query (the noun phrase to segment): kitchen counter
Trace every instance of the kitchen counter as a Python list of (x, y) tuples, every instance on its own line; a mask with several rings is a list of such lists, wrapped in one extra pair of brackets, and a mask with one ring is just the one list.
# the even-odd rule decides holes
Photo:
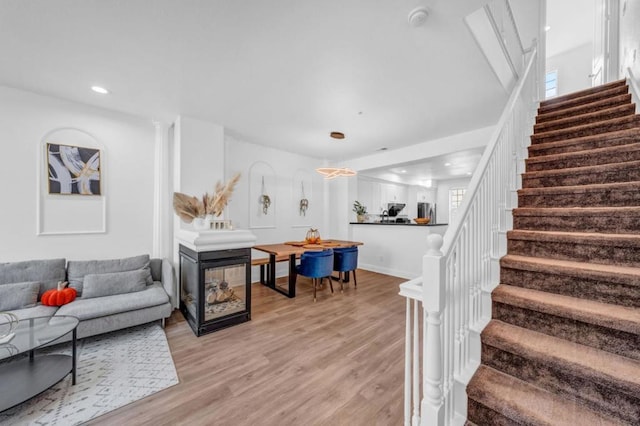
[(352, 222), (349, 226), (349, 240), (364, 242), (359, 248), (359, 267), (372, 271), (404, 278), (411, 279), (422, 275), (423, 257), (428, 250), (427, 243), (428, 236), (432, 234), (444, 235), (449, 227), (445, 224), (434, 224), (420, 225), (413, 223), (384, 223), (366, 222), (362, 223)]
[(351, 225), (382, 225), (405, 226), (414, 226), (425, 227), (444, 226), (448, 226), (448, 224), (427, 224), (407, 223), (385, 222), (350, 222)]

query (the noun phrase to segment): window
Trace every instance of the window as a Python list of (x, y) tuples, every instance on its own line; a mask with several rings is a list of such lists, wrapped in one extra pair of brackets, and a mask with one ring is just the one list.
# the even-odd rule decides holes
[(457, 210), (461, 204), (465, 193), (466, 193), (466, 188), (454, 188), (449, 190), (449, 223), (451, 223), (457, 212)]
[(557, 78), (558, 74), (557, 70), (546, 72), (545, 85), (545, 98), (548, 99), (557, 96), (558, 92), (557, 87)]

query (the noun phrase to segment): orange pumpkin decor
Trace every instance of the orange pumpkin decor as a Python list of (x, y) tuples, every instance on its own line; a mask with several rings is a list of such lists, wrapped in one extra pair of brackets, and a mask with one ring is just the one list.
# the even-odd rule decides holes
[(51, 289), (44, 292), (41, 301), (43, 305), (50, 306), (61, 306), (68, 303), (72, 302), (76, 298), (77, 292), (74, 288), (67, 287), (68, 282), (59, 281), (56, 289)]
[(321, 241), (320, 234), (318, 230), (318, 229), (311, 228), (307, 233), (305, 239), (307, 243), (312, 244), (319, 244)]

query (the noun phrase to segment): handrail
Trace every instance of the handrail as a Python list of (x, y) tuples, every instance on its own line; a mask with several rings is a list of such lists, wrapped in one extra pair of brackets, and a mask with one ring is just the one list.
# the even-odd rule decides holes
[(444, 256), (450, 255), (453, 246), (453, 242), (457, 239), (462, 229), (460, 225), (464, 222), (463, 220), (468, 214), (473, 196), (477, 191), (481, 179), (489, 164), (489, 161), (497, 145), (504, 127), (521, 93), (526, 81), (526, 77), (529, 73), (535, 61), (537, 53), (537, 48), (533, 45), (528, 62), (522, 77), (514, 89), (493, 132), (489, 143), (486, 148), (474, 173), (471, 180), (466, 194), (459, 209), (459, 213), (448, 228), (443, 237), (444, 243), (441, 250)]

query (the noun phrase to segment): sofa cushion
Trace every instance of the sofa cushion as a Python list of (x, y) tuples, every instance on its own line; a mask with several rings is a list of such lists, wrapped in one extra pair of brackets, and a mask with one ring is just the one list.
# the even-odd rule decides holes
[(58, 281), (64, 281), (66, 273), (65, 268), (65, 259), (61, 258), (59, 259), (54, 259), (34, 260), (5, 263), (0, 263), (0, 285), (10, 283), (33, 282), (37, 281), (42, 283), (39, 294), (40, 297), (44, 291), (57, 287)]
[(20, 283), (0, 284), (0, 311), (7, 311), (32, 307), (36, 305), (41, 284), (40, 282), (24, 282)]
[(141, 255), (133, 257), (117, 259), (80, 261), (69, 261), (67, 267), (67, 274), (69, 285), (77, 290), (79, 296), (82, 296), (83, 284), (85, 275), (92, 274), (99, 274), (139, 270), (146, 270), (148, 274), (146, 281), (150, 286), (153, 282), (149, 267), (150, 260), (149, 255)]
[(149, 273), (144, 270), (135, 270), (131, 271), (117, 272), (101, 274), (88, 274), (84, 277), (82, 298), (92, 298), (140, 291), (145, 289), (147, 285), (146, 279)]
[(59, 308), (55, 307), (46, 306), (39, 304), (33, 307), (15, 310), (11, 311), (21, 320), (38, 317), (49, 317), (53, 316)]
[(67, 315), (76, 317), (81, 321), (135, 310), (164, 304), (169, 302), (169, 298), (161, 284), (155, 283), (138, 292), (85, 299), (77, 299), (73, 302), (59, 308), (55, 315)]

